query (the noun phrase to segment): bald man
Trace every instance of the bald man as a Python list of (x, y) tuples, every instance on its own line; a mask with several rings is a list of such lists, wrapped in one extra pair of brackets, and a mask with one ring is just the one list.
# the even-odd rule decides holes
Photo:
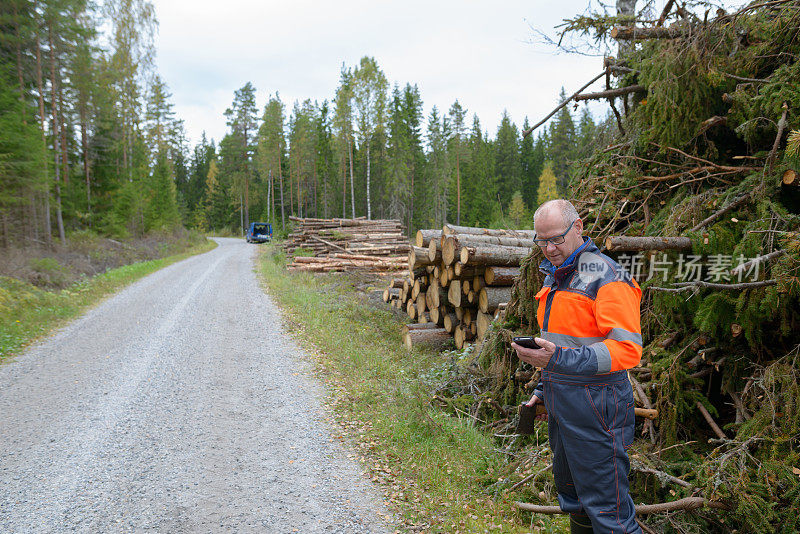
[(546, 258), (539, 267), (546, 276), (543, 286), (534, 297), (538, 300), (537, 318), (542, 332), (535, 342), (542, 348), (534, 350), (512, 344), (520, 359), (542, 369), (541, 380), (528, 404), (544, 403), (547, 409), (549, 441), (553, 454), (553, 471), (561, 509), (570, 514), (571, 533), (640, 533), (628, 484), (629, 462), (627, 451), (634, 438), (634, 400), (626, 370), (639, 364), (642, 351), (640, 320), (641, 291), (637, 283), (613, 260), (600, 252), (594, 243), (582, 235), (583, 223), (571, 202), (560, 199), (544, 203), (534, 214), (536, 242)]

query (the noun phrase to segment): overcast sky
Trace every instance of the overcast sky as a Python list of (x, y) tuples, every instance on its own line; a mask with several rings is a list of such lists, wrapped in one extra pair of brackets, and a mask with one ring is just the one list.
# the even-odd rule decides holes
[(153, 0), (160, 26), (156, 42), (158, 71), (172, 92), (177, 115), (184, 120), (191, 144), (198, 142), (202, 131), (218, 142), (226, 131), (224, 111), (232, 102), (234, 91), (250, 80), (257, 89), (257, 103), (261, 112), (270, 94), (278, 91), (289, 112), (295, 99), (332, 100), (342, 64), (353, 67), (365, 54), (375, 58), (391, 84), (418, 84), (427, 116), (434, 105), (445, 112), (457, 98), (470, 115), (476, 113), (492, 138), (505, 108), (519, 128), (527, 115), (534, 124), (555, 106), (561, 85), (572, 93), (602, 69), (602, 58), (560, 53), (535, 35), (534, 28), (553, 35), (556, 24), (585, 10), (589, 0), (467, 1), (420, 1), (340, 0), (335, 2), (228, 0)]

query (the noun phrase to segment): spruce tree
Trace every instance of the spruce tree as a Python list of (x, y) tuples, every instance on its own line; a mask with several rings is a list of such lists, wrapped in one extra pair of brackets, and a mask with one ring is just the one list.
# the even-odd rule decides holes
[[(547, 156), (553, 166), (553, 171), (557, 178), (560, 187), (566, 188), (569, 177), (569, 165), (576, 155), (575, 145), (576, 141), (575, 124), (567, 105), (557, 113), (550, 125), (549, 132), (549, 143), (547, 151)], [(567, 96), (562, 86), (558, 101), (563, 102)]]
[(549, 161), (546, 162), (542, 173), (539, 178), (539, 187), (537, 195), (537, 203), (539, 206), (550, 200), (556, 199), (560, 197), (558, 190), (557, 179), (553, 169), (553, 163)]
[(504, 111), (497, 133), (495, 145), (495, 171), (497, 175), (498, 191), (500, 198), (500, 202), (503, 206), (508, 205), (514, 192), (522, 190), (522, 169), (520, 157), (519, 131), (509, 117), (507, 111)]

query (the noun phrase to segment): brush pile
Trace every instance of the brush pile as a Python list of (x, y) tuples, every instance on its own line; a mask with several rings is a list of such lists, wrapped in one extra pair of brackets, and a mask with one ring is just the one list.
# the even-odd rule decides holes
[[(574, 165), (568, 194), (584, 219), (586, 234), (631, 272), (643, 288), (642, 315), (644, 346), (642, 364), (629, 372), (639, 405), (658, 409), (657, 421), (637, 420), (638, 438), (630, 451), (634, 502), (668, 505), (693, 512), (642, 516), (650, 532), (739, 532), (790, 533), (800, 531), (800, 327), (800, 192), (797, 188), (800, 153), (800, 0), (757, 1), (730, 14), (707, 3), (697, 16), (682, 2), (668, 2), (664, 13), (635, 20), (604, 16), (582, 16), (568, 23), (566, 29), (607, 39), (611, 36), (628, 44), (624, 57), (605, 60), (606, 92), (579, 94), (574, 100), (605, 99), (614, 107), (608, 136), (590, 158)], [(504, 316), (493, 323), (472, 362), (453, 374), (436, 390), (435, 401), (456, 416), (466, 413), (502, 437), (513, 432), (513, 407), (529, 396), (538, 376), (509, 350), (509, 336), (537, 333), (535, 294), (542, 284), (535, 253), (523, 261)], [(495, 489), (519, 490), (521, 500), (552, 499), (552, 476), (537, 467), (537, 477), (524, 478), (523, 470), (546, 456), (546, 448), (520, 448), (527, 438), (504, 450), (510, 459), (508, 476)], [(675, 506), (692, 501), (691, 508)]]
[[(283, 246), (287, 254), (295, 254), (293, 262), (287, 267), (291, 270), (322, 272), (349, 271), (389, 272), (407, 269), (407, 252), (410, 248), (405, 237), (399, 220), (368, 220), (364, 218), (350, 219), (318, 219), (289, 217), (295, 224), (295, 229), (288, 237)], [(301, 251), (314, 256), (302, 255)]]
[(490, 324), (498, 312), (504, 309), (511, 295), (511, 286), (519, 274), (519, 265), (534, 246), (532, 231), (502, 230), (446, 225), (442, 230), (419, 230), (416, 235), (416, 246), (412, 247), (408, 256), (408, 276), (404, 279), (394, 280), (384, 292), (384, 301), (406, 312), (416, 324), (405, 325), (403, 333), (405, 343), (409, 350), (420, 344), (443, 345), (452, 337), (458, 350), (470, 342), (482, 340)]

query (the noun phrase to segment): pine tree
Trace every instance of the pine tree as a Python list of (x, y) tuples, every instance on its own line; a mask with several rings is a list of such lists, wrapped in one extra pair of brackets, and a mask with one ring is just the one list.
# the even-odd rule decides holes
[(448, 116), (451, 127), (449, 142), (449, 152), (453, 160), (453, 170), (452, 175), (454, 179), (451, 185), (454, 194), (450, 195), (455, 199), (455, 215), (454, 219), (459, 226), (461, 222), (462, 193), (461, 172), (461, 168), (462, 160), (464, 156), (463, 152), (464, 138), (466, 130), (465, 117), (467, 112), (456, 99), (448, 112)]
[(250, 188), (253, 177), (251, 159), (254, 148), (254, 140), (257, 134), (258, 123), (257, 108), (255, 102), (255, 89), (252, 83), (248, 82), (235, 92), (232, 104), (225, 112), (231, 136), (229, 149), (226, 153), (225, 164), (219, 170), (229, 176), (234, 190), (234, 195), (239, 197), (242, 211), (243, 229), (249, 226)]
[(261, 126), (258, 135), (258, 142), (256, 159), (261, 175), (266, 177), (269, 190), (268, 196), (270, 203), (270, 211), (272, 215), (272, 221), (277, 221), (276, 205), (280, 207), (281, 223), (282, 227), (285, 231), (285, 220), (283, 166), (286, 144), (284, 129), (284, 106), (278, 94), (269, 97), (263, 113)]

